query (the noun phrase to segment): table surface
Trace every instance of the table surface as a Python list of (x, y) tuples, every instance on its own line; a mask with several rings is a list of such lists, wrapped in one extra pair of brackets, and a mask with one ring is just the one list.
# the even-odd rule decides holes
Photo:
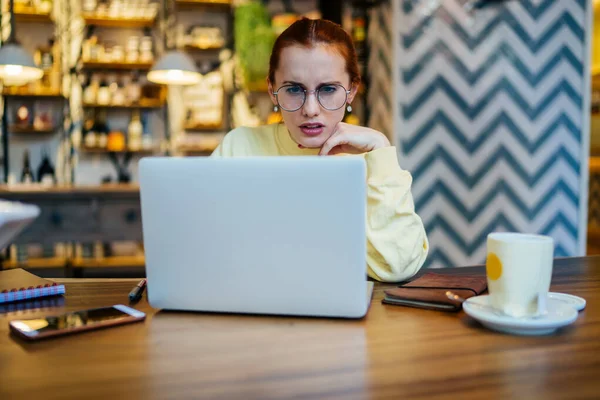
[[(575, 323), (553, 335), (537, 337), (512, 336), (487, 330), (462, 312), (452, 313), (381, 304), (383, 290), (391, 285), (376, 284), (369, 314), (362, 320), (348, 320), (209, 314), (159, 311), (151, 308), (144, 298), (134, 307), (149, 313), (145, 322), (30, 343), (9, 334), (8, 320), (28, 318), (127, 302), (127, 295), (137, 280), (64, 279), (68, 292), (62, 302), (41, 310), (0, 313), (0, 399), (25, 398), (141, 398), (154, 399), (209, 398), (213, 399), (318, 398), (356, 399), (369, 398), (524, 398), (598, 398), (600, 384), (600, 257), (558, 259), (555, 263), (552, 290), (582, 296), (589, 302)], [(453, 274), (485, 273), (482, 267), (441, 270)]]

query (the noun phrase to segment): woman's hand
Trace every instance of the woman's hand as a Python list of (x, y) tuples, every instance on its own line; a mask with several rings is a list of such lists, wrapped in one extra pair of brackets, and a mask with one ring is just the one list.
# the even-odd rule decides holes
[(333, 155), (341, 153), (353, 154), (357, 154), (369, 152), (379, 148), (391, 146), (389, 140), (382, 133), (372, 129), (340, 122), (332, 135), (323, 145), (318, 155)]

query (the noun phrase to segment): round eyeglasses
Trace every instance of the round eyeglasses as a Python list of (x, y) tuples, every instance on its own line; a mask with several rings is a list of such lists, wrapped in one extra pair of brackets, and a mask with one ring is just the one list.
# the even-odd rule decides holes
[(326, 110), (333, 111), (340, 109), (346, 104), (348, 95), (351, 90), (347, 90), (341, 85), (334, 84), (324, 85), (314, 90), (307, 90), (303, 87), (299, 85), (288, 84), (280, 87), (277, 91), (273, 93), (277, 101), (280, 108), (291, 113), (298, 110), (304, 105), (308, 94), (315, 93), (317, 99), (320, 105)]

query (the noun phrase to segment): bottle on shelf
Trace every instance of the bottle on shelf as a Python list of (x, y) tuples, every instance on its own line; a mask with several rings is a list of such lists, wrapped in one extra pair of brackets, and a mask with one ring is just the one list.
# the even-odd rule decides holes
[(110, 131), (109, 127), (106, 121), (106, 113), (106, 111), (99, 112), (99, 117), (95, 119), (94, 129), (96, 133), (97, 137), (97, 147), (104, 149), (107, 147), (108, 140), (108, 136)]
[(154, 144), (153, 138), (150, 130), (149, 129), (149, 116), (147, 112), (145, 112), (142, 117), (142, 147), (144, 150), (148, 150), (152, 148)]
[[(49, 38), (47, 44), (38, 48), (35, 53), (34, 58), (35, 63), (43, 70), (43, 75), (40, 81), (38, 81), (38, 92), (51, 90), (58, 91), (58, 86), (56, 70), (57, 65), (54, 65), (58, 62), (55, 58), (57, 47), (54, 38)], [(60, 79), (59, 75), (58, 79)]]
[(140, 41), (139, 36), (130, 36), (127, 41), (126, 54), (126, 62), (131, 63), (135, 63), (139, 61), (139, 45)]
[(133, 113), (131, 120), (128, 126), (127, 137), (129, 151), (130, 150), (136, 151), (142, 149), (142, 137), (143, 129), (142, 124), (140, 118), (140, 112), (136, 109)]
[(93, 13), (96, 11), (97, 1), (95, 0), (84, 0), (83, 3), (82, 7), (84, 12), (87, 13)]
[(83, 92), (83, 100), (84, 104), (97, 104), (97, 95), (100, 87), (99, 78), (97, 74), (93, 74), (87, 83)]
[(153, 51), (153, 40), (151, 36), (143, 36), (140, 43), (140, 48), (139, 61), (146, 63), (152, 62), (154, 58)]
[(126, 89), (126, 104), (137, 104), (140, 102), (141, 94), (141, 87), (139, 81), (139, 73), (136, 72), (132, 74), (132, 81), (127, 84)]
[(84, 121), (83, 130), (84, 146), (87, 148), (97, 148), (97, 141), (98, 135), (95, 129), (96, 126), (93, 112), (89, 112)]
[(21, 183), (30, 184), (34, 182), (35, 182), (33, 172), (31, 168), (30, 161), (29, 150), (25, 150), (23, 157), (23, 167), (21, 177)]
[(97, 97), (97, 103), (100, 105), (109, 105), (111, 101), (111, 91), (106, 79), (105, 80), (104, 76), (100, 83), (98, 90)]
[(82, 52), (81, 54), (83, 61), (90, 61), (94, 59), (92, 54), (94, 50), (93, 48), (95, 44), (94, 41), (95, 36), (92, 36), (88, 38), (83, 40), (82, 45)]
[(42, 156), (42, 160), (40, 165), (38, 168), (38, 180), (42, 185), (47, 186), (51, 186), (56, 184), (56, 180), (55, 171), (53, 166), (49, 158), (46, 147), (43, 149)]
[(123, 82), (123, 80), (117, 79), (115, 83), (114, 84), (114, 91), (111, 83), (111, 92), (112, 94), (111, 99), (111, 104), (118, 106), (124, 105), (126, 102), (126, 97), (125, 88)]
[(83, 42), (82, 53), (82, 57), (83, 61), (101, 61), (104, 57), (104, 45), (100, 44), (97, 36), (93, 35)]

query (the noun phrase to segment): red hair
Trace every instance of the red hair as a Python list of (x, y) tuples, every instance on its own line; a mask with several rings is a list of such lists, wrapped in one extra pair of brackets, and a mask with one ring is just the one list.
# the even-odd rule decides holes
[(309, 48), (321, 44), (333, 46), (338, 53), (345, 59), (346, 65), (346, 70), (349, 75), (352, 84), (358, 85), (361, 80), (357, 59), (356, 51), (351, 38), (349, 34), (339, 25), (330, 21), (321, 19), (309, 19), (304, 17), (295, 22), (284, 31), (280, 35), (276, 40), (273, 47), (270, 59), (268, 78), (270, 83), (274, 83), (275, 76), (275, 72), (279, 65), (281, 53), (284, 48), (296, 45)]

